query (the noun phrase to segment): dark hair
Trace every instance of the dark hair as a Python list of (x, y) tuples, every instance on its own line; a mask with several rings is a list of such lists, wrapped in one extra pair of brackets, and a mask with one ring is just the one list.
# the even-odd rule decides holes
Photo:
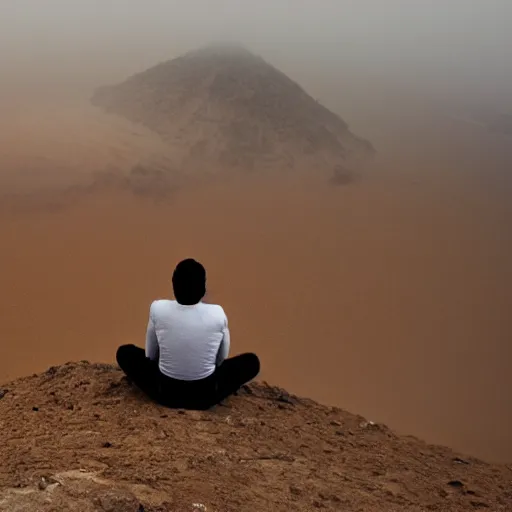
[(206, 292), (206, 272), (204, 267), (198, 262), (193, 259), (185, 259), (178, 264), (175, 269), (173, 274), (172, 281), (175, 298), (179, 304), (186, 305), (194, 305), (200, 302)]

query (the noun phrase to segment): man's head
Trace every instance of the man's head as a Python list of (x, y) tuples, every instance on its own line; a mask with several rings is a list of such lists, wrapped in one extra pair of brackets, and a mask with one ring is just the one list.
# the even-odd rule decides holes
[(177, 302), (183, 305), (193, 305), (199, 303), (205, 295), (206, 291), (206, 272), (204, 267), (198, 262), (193, 259), (187, 259), (180, 262), (175, 268), (172, 279), (174, 294)]

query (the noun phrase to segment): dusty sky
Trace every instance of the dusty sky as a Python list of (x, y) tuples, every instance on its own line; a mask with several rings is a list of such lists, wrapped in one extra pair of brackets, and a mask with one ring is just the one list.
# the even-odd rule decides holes
[(312, 71), (332, 66), (343, 66), (343, 73), (354, 73), (384, 82), (389, 81), (449, 94), (462, 93), (505, 98), (512, 87), (512, 33), (509, 29), (512, 16), (512, 3), (508, 0), (359, 0), (262, 0), (253, 2), (237, 0), (150, 0), (143, 2), (132, 0), (91, 0), (87, 1), (51, 0), (1, 0), (0, 5), (0, 58), (5, 72), (2, 77), (3, 84), (31, 82), (34, 68), (43, 69), (49, 82), (88, 84), (98, 74), (115, 79), (173, 56), (183, 50), (219, 39), (233, 39), (248, 45), (279, 65), (283, 63)]

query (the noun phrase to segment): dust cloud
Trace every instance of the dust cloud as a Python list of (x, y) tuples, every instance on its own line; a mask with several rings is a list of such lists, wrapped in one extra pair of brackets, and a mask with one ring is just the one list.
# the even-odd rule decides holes
[[(2, 57), (5, 65), (0, 90), (0, 382), (70, 360), (112, 361), (119, 343), (143, 343), (149, 305), (153, 299), (171, 295), (171, 273), (176, 262), (191, 255), (204, 263), (209, 273), (209, 299), (223, 304), (231, 322), (234, 353), (253, 349), (262, 357), (262, 378), (296, 392), (387, 423), (395, 429), (492, 460), (512, 461), (511, 344), (512, 262), (512, 145), (507, 137), (491, 133), (457, 114), (467, 106), (489, 105), (510, 113), (505, 31), (500, 30), (508, 3), (493, 1), (469, 13), (462, 2), (443, 2), (445, 13), (431, 14), (400, 1), (375, 3), (328, 2), (338, 25), (303, 1), (289, 16), (290, 2), (278, 1), (272, 14), (252, 6), (245, 15), (231, 2), (220, 2), (220, 11), (206, 11), (206, 2), (186, 2), (202, 8), (202, 17), (174, 2), (155, 2), (144, 12), (132, 2), (101, 4), (102, 16), (87, 8), (53, 0), (39, 10), (28, 0), (2, 3)], [(170, 158), (166, 145), (150, 131), (94, 108), (88, 101), (95, 87), (112, 83), (219, 35), (228, 23), (231, 36), (251, 45), (349, 123), (351, 129), (372, 141), (379, 158), (354, 181), (330, 180), (315, 172), (269, 175), (248, 174), (186, 184), (161, 201), (97, 178), (110, 169), (133, 169), (141, 161)], [(426, 52), (431, 37), (452, 50)], [(464, 23), (478, 16), (481, 31), (468, 32)], [(283, 35), (287, 21), (296, 35), (302, 26), (301, 37)], [(406, 44), (419, 26), (417, 47)]]

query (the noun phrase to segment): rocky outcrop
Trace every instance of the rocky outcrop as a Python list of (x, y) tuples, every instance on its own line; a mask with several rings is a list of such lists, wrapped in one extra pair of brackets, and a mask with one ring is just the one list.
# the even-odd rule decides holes
[(456, 454), (447, 448), (428, 445), (418, 439), (397, 435), (385, 426), (347, 412), (293, 396), (281, 389), (258, 383), (243, 388), (238, 395), (211, 410), (202, 412), (167, 409), (149, 401), (126, 381), (114, 366), (82, 362), (49, 369), (46, 373), (18, 380), (0, 388), (0, 425), (2, 436), (0, 447), (0, 511), (153, 512), (179, 511), (224, 512), (343, 510), (411, 512), (484, 510), (507, 511), (512, 509), (512, 470), (505, 466), (493, 465)]

